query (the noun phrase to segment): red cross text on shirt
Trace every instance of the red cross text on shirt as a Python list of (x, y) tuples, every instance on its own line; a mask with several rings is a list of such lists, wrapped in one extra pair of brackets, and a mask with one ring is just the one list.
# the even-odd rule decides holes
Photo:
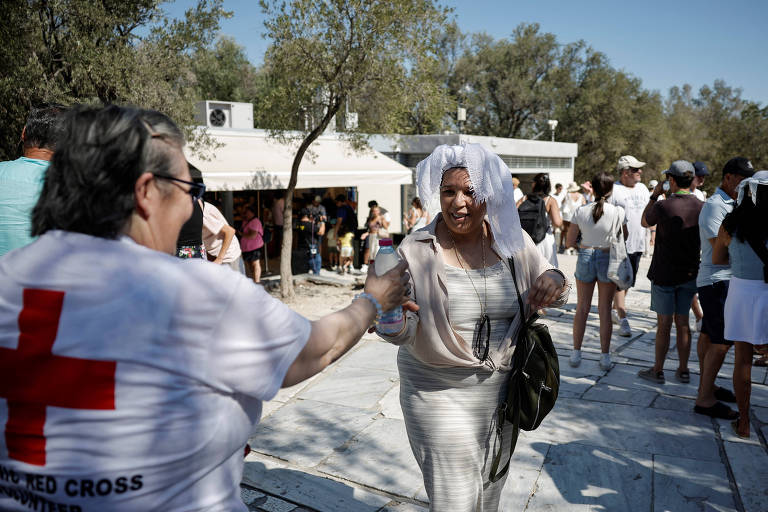
[(114, 390), (116, 362), (91, 360), (53, 355), (52, 348), (56, 338), (65, 294), (60, 291), (33, 289), (24, 289), (23, 294), (23, 307), (18, 318), (20, 335), (17, 349), (0, 348), (0, 396), (7, 400), (8, 416), (5, 428), (5, 442), (10, 458), (31, 464), (42, 466), (46, 464), (46, 439), (44, 433), (47, 406), (77, 409), (89, 409), (108, 410), (114, 409)]

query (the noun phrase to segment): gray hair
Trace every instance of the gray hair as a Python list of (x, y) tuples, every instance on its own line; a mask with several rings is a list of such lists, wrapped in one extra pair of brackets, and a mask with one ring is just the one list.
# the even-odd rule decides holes
[(143, 172), (171, 175), (173, 147), (180, 149), (184, 143), (183, 134), (170, 118), (156, 111), (111, 105), (100, 108), (77, 106), (62, 117), (62, 137), (48, 169), (41, 194), (32, 216), (32, 235), (39, 235), (54, 229), (77, 232), (105, 238), (117, 238), (135, 208), (134, 188), (136, 181)]

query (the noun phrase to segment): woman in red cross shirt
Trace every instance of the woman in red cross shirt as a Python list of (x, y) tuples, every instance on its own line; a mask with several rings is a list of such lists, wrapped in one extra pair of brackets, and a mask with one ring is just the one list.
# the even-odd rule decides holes
[(271, 399), (281, 386), (295, 385), (322, 370), (356, 343), (381, 312), (406, 302), (404, 265), (378, 278), (370, 272), (363, 292), (346, 308), (313, 322), (303, 318), (242, 275), (204, 261), (173, 258), (179, 230), (192, 213), (192, 202), (201, 199), (205, 186), (191, 182), (181, 132), (169, 118), (155, 111), (110, 106), (74, 108), (64, 119), (64, 136), (55, 154), (32, 219), (35, 242), (0, 258), (0, 424), (5, 429), (0, 441), (0, 510), (29, 510), (31, 504), (41, 509), (130, 511), (145, 510), (247, 510), (239, 497), (243, 448), (260, 416), (263, 401)]

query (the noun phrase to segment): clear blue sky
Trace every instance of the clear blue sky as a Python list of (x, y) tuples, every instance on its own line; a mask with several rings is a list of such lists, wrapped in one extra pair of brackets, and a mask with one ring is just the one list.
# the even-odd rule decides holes
[[(523, 22), (538, 22), (543, 31), (554, 33), (560, 43), (567, 43), (581, 39), (608, 56), (612, 66), (624, 70), (641, 79), (645, 88), (659, 90), (665, 95), (671, 86), (689, 83), (696, 89), (717, 79), (724, 79), (728, 85), (742, 88), (744, 97), (768, 105), (768, 29), (768, 0), (648, 0), (635, 2), (590, 0), (444, 0), (442, 4), (454, 8), (454, 15), (463, 32), (485, 32), (496, 38), (509, 37), (514, 27)], [(225, 9), (235, 12), (233, 17), (222, 22), (222, 34), (232, 37), (245, 48), (249, 59), (256, 65), (260, 65), (268, 42), (263, 37), (263, 16), (256, 0), (224, 0)], [(178, 0), (164, 7), (172, 15), (180, 15), (195, 0)]]

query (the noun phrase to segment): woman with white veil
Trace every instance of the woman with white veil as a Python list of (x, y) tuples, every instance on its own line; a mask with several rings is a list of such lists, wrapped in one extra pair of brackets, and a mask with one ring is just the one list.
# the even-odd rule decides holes
[[(513, 197), (514, 189), (510, 171), (500, 158), (478, 143), (458, 146), (442, 145), (417, 166), (418, 193), (430, 213), (440, 210), (427, 227), (406, 237), (398, 251), (411, 267), (411, 297), (420, 307), (419, 312), (407, 312), (401, 332), (392, 336), (380, 334), (386, 341), (401, 345), (397, 358), (401, 382), (400, 401), (412, 450), (422, 471), (431, 511), (497, 511), (505, 478), (491, 484), (489, 474), (496, 447), (495, 425), (496, 411), (505, 398), (516, 336), (522, 317), (528, 317), (539, 308), (565, 303), (569, 289), (565, 276), (544, 259), (529, 236), (522, 231)], [(519, 310), (515, 281), (526, 306), (522, 316)]]

